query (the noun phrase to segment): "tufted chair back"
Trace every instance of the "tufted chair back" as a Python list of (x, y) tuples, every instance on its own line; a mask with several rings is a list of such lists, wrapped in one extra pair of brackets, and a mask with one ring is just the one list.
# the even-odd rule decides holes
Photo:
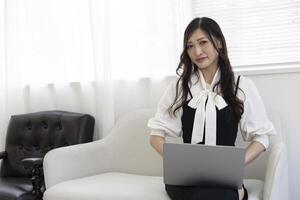
[(32, 175), (30, 170), (24, 168), (21, 162), (22, 159), (30, 157), (44, 157), (45, 154), (52, 149), (64, 146), (72, 145), (80, 143), (84, 143), (92, 141), (95, 121), (92, 116), (85, 114), (75, 113), (63, 111), (46, 111), (42, 112), (32, 113), (12, 116), (9, 122), (6, 138), (6, 152), (9, 154), (8, 159), (2, 162), (1, 172), (0, 177), (31, 177)]

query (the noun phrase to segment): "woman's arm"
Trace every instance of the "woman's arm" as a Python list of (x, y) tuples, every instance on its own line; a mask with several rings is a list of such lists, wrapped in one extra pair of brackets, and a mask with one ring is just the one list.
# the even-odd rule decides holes
[(252, 142), (248, 145), (248, 146), (246, 150), (245, 161), (245, 165), (248, 165), (250, 163), (256, 158), (264, 151), (265, 151), (265, 148), (260, 142), (254, 141)]
[(162, 156), (163, 156), (163, 145), (165, 142), (165, 138), (160, 136), (154, 135), (150, 135), (150, 143), (153, 148)]
[[(248, 145), (248, 146), (246, 150), (245, 159), (245, 165), (247, 165), (253, 161), (256, 158), (264, 151), (265, 151), (265, 147), (260, 142), (254, 141)], [(244, 190), (243, 188), (238, 190), (240, 200), (243, 199), (244, 195)]]

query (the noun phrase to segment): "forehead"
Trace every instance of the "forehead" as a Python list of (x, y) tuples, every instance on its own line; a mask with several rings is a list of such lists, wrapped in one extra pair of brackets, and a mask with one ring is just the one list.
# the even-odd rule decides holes
[(208, 39), (207, 34), (199, 28), (195, 30), (190, 36), (187, 42), (190, 43), (188, 42), (193, 42), (197, 41), (201, 39)]

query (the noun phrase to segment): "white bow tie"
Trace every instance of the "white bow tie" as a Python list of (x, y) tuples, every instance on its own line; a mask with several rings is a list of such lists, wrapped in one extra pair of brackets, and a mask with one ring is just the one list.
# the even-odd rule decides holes
[[(216, 107), (220, 110), (227, 106), (227, 104), (223, 98), (219, 95), (216, 93), (211, 91), (211, 90), (205, 89), (206, 90), (201, 90), (198, 94), (193, 97), (187, 105), (195, 109), (196, 109), (193, 126), (192, 138), (191, 143), (198, 143), (203, 141), (203, 140), (204, 124), (205, 126), (205, 144), (212, 145), (216, 145)], [(206, 99), (207, 100), (206, 107), (205, 105)]]

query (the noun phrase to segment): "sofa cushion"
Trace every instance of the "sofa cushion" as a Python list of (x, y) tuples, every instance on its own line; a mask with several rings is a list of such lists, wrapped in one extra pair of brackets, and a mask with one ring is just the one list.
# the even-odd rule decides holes
[[(158, 200), (169, 199), (165, 190), (162, 177), (156, 176), (148, 176), (131, 174), (112, 172), (77, 179), (63, 182), (47, 189), (44, 195), (44, 200), (50, 199), (61, 200), (97, 200), (101, 199), (106, 200), (118, 200), (122, 199), (135, 200)], [(245, 186), (248, 190), (249, 194), (249, 200), (257, 200), (262, 196), (263, 186), (263, 182), (258, 180), (245, 180)]]
[(139, 200), (143, 199), (147, 200), (158, 199), (168, 199), (166, 192), (164, 190), (164, 185), (161, 177), (153, 176), (147, 176), (130, 174), (122, 173), (115, 173), (106, 173), (73, 180), (60, 183), (48, 189), (44, 194), (44, 200), (50, 199), (61, 200), (97, 200), (101, 199), (106, 200), (117, 200), (124, 199)]
[(30, 195), (33, 189), (30, 178), (17, 177), (13, 178), (9, 177), (3, 178), (5, 177), (1, 177), (0, 180), (0, 199), (3, 200), (20, 200), (25, 199), (25, 196), (29, 194)]
[(263, 192), (264, 182), (260, 180), (252, 179), (245, 179), (244, 182), (245, 188), (247, 189), (248, 193), (248, 200), (259, 200), (263, 199)]

